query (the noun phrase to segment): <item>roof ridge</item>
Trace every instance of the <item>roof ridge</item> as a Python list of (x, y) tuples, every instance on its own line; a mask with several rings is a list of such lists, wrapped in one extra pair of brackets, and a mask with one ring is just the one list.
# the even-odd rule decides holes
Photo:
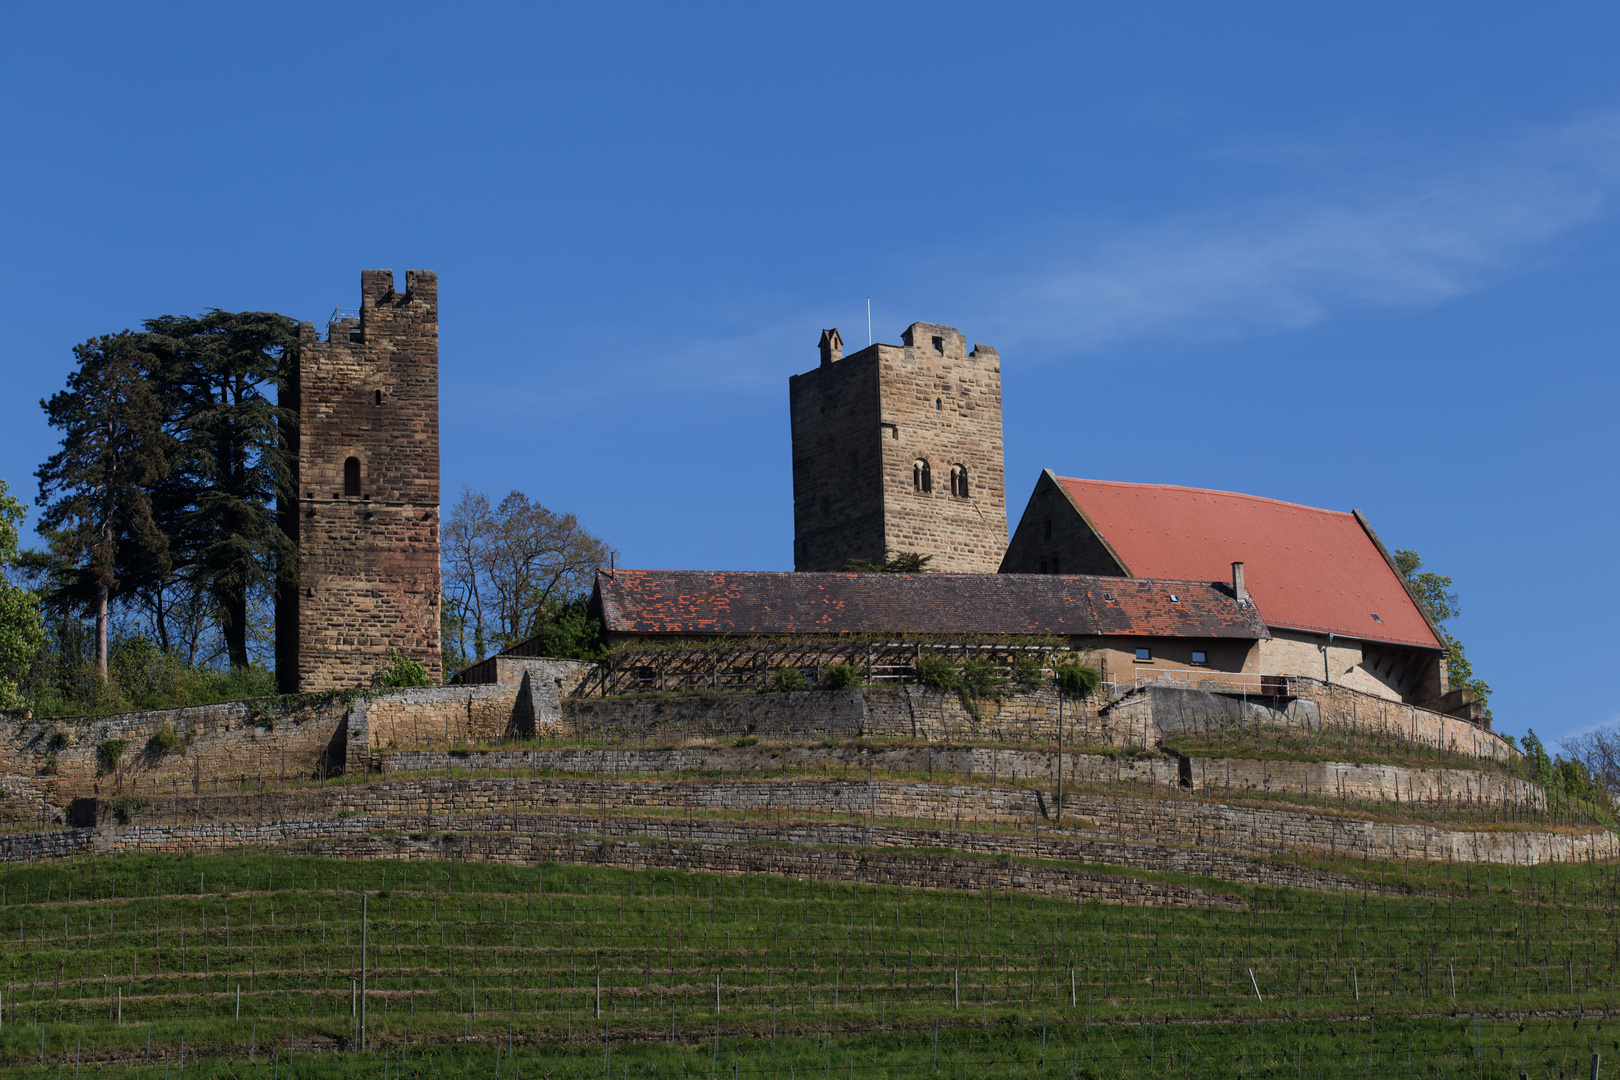
[(1061, 476), (1053, 473), (1060, 482), (1071, 481), (1076, 483), (1121, 488), (1149, 488), (1209, 495), (1223, 495), (1257, 503), (1266, 503), (1349, 518), (1353, 516), (1353, 511), (1342, 511), (1246, 493), (1184, 485), (1120, 481)]

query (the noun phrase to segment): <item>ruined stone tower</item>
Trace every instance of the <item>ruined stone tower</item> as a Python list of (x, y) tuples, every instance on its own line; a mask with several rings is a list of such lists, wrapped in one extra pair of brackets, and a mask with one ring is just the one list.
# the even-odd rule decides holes
[(964, 337), (955, 328), (918, 322), (902, 334), (903, 346), (875, 344), (845, 358), (837, 329), (822, 332), (820, 367), (790, 378), (795, 527), (795, 569), (802, 571), (841, 570), (852, 557), (878, 562), (899, 551), (932, 555), (931, 570), (991, 573), (998, 569), (1007, 543), (999, 354), (992, 348), (978, 344), (968, 353)]
[(397, 648), (426, 667), (432, 681), (441, 678), (439, 619), (440, 591), (437, 280), (432, 271), (406, 271), (405, 292), (395, 292), (392, 270), (362, 271), (359, 312), (335, 311), (322, 341), (310, 323), (301, 324), (301, 356), (281, 397), (281, 405), (297, 412), (296, 502), (281, 505), (281, 523), (302, 553), (303, 570), (296, 590), (283, 588), (277, 600), (277, 669), (283, 693), (366, 685)]

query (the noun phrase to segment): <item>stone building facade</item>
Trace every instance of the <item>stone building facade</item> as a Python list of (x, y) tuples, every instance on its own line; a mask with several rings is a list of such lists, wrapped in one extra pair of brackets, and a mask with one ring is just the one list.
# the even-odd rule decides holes
[(441, 677), (439, 621), (440, 596), (437, 279), (432, 271), (407, 271), (405, 291), (396, 291), (392, 270), (370, 270), (361, 274), (362, 304), (354, 315), (335, 312), (323, 341), (311, 323), (302, 323), (300, 355), (280, 401), (298, 416), (294, 478), (297, 500), (280, 506), (281, 525), (298, 544), (303, 566), (296, 589), (283, 588), (277, 598), (277, 669), (282, 692), (304, 692), (366, 685), (397, 649), (424, 665), (434, 683)]
[(976, 345), (968, 352), (964, 336), (952, 327), (918, 322), (903, 332), (901, 346), (875, 344), (845, 358), (837, 329), (822, 332), (820, 367), (789, 378), (795, 520), (795, 568), (800, 571), (842, 570), (850, 558), (881, 562), (898, 551), (932, 555), (931, 570), (954, 572), (994, 572), (1000, 565), (1007, 540), (999, 355), (992, 347)]

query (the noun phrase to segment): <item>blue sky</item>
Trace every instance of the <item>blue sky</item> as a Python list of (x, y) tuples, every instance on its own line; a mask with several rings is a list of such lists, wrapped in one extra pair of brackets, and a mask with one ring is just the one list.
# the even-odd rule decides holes
[(1, 236), (0, 475), (25, 497), (54, 442), (36, 403), (64, 382), (74, 342), (164, 313), (264, 308), (315, 321), (357, 301), (361, 268), (433, 268), (441, 277), (443, 491), (517, 489), (580, 518), (620, 548), (624, 564), (668, 568), (790, 568), (792, 519), (786, 376), (813, 366), (822, 326), (863, 346), (868, 295), (878, 340), (893, 342), (912, 320), (947, 322), (1002, 353), (1009, 502), (1015, 518), (1040, 472), (1224, 488), (1368, 514), (1384, 540), (1454, 577), (1464, 615), (1452, 625), (1495, 693), (1499, 727), (1554, 737), (1617, 720), (1611, 614), (1616, 608), (1616, 294), (1620, 287), (1620, 9), (1600, 4), (1110, 5), (10, 5), (0, 17)]

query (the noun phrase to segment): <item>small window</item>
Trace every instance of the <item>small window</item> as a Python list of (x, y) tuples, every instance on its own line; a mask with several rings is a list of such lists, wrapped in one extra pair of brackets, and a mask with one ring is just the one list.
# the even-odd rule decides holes
[(344, 464), (344, 495), (351, 497), (358, 497), (361, 492), (361, 472), (359, 459), (355, 457), (348, 457)]
[(1378, 613), (1372, 613), (1372, 617), (1374, 621), (1378, 623), (1382, 623), (1382, 620)]
[(1114, 599), (1111, 593), (1105, 591), (1103, 595), (1105, 602), (1110, 603), (1114, 602)]
[(1048, 540), (1052, 539), (1052, 522), (1050, 518), (1043, 520), (1043, 539)]
[(1059, 563), (1059, 556), (1054, 553), (1051, 558), (1052, 572), (1054, 574), (1060, 574)]
[(1192, 650), (1192, 663), (1196, 665), (1203, 665), (1208, 663), (1207, 652), (1202, 650)]
[(1038, 561), (1039, 573), (1044, 575), (1048, 573), (1047, 562), (1044, 558)]
[(942, 399), (936, 398), (936, 403), (935, 401), (934, 408), (938, 411), (942, 411)]
[(931, 472), (928, 462), (923, 459), (919, 459), (914, 462), (913, 473), (914, 491), (918, 493), (931, 493)]
[(934, 351), (942, 355), (944, 352), (944, 339), (938, 335), (931, 338)]
[(953, 465), (951, 469), (951, 495), (964, 498), (969, 496), (969, 490), (967, 470), (964, 465), (958, 463)]
[(356, 328), (351, 328), (349, 331), (349, 341), (353, 343), (357, 343), (362, 341), (362, 331)]
[(375, 392), (375, 404), (379, 406), (383, 403), (383, 391), (378, 388)]
[(1135, 651), (1135, 659), (1138, 661), (1147, 662), (1152, 660), (1151, 648), (1137, 648)]
[(1169, 599), (1171, 603), (1180, 603), (1179, 595), (1175, 594), (1170, 594)]

